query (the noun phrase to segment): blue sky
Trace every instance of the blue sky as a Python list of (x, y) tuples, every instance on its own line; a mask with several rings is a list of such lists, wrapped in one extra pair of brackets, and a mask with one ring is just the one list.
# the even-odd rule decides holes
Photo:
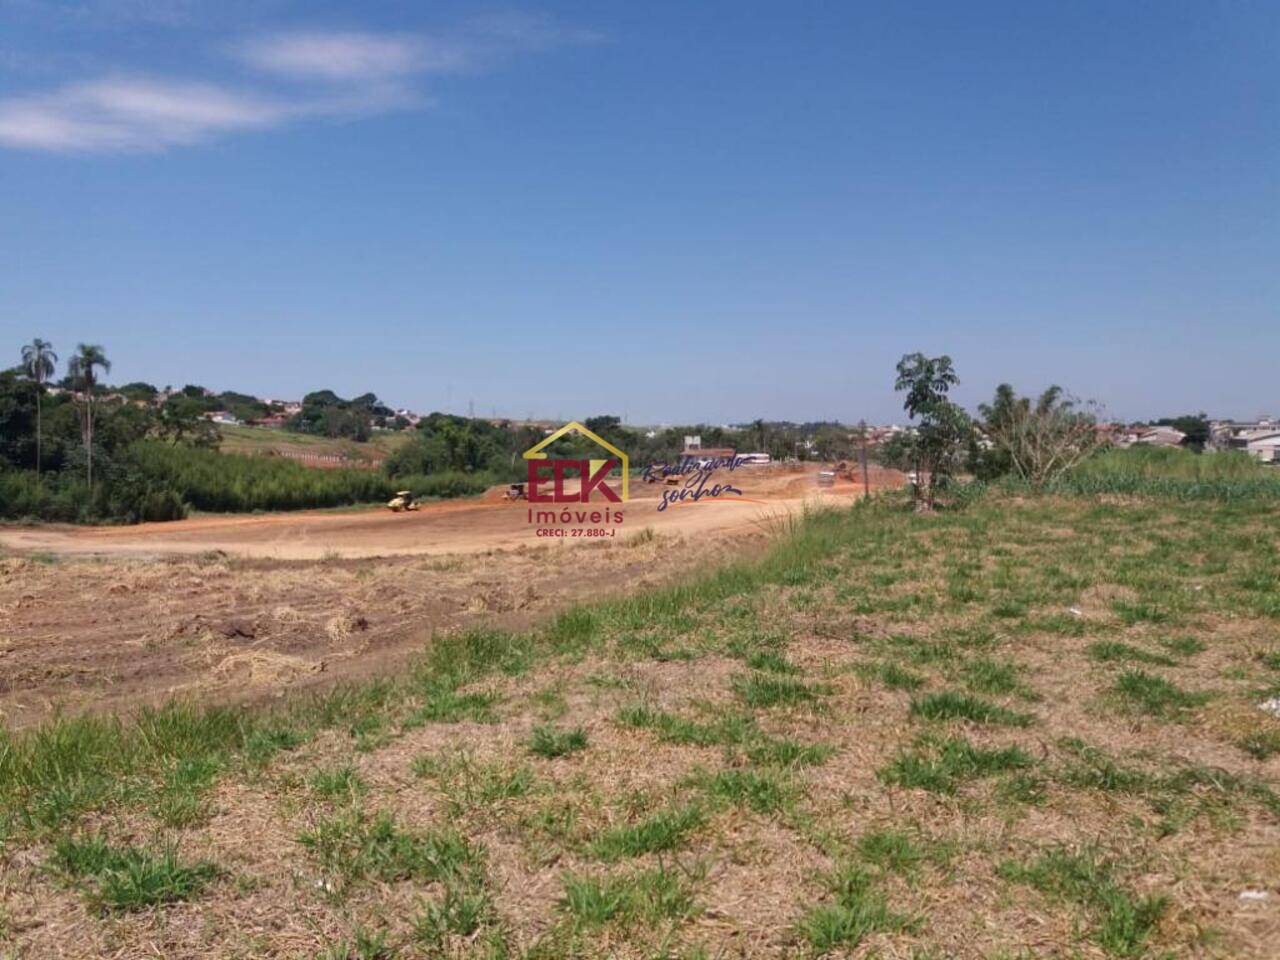
[(891, 368), (903, 351), (950, 352), (963, 380), (958, 399), (975, 405), (1003, 379), (1028, 392), (1057, 382), (1124, 419), (1197, 411), (1244, 416), (1280, 407), (1280, 4), (1258, 2), (556, 3), (528, 6), (393, 2), (291, 3), (280, 0), (0, 0), (0, 327), (16, 361), (18, 344), (42, 335), (67, 354), (78, 340), (105, 344), (118, 382), (197, 383), (283, 397), (326, 386), (348, 395), (371, 389), (395, 406), (558, 418), (613, 411), (635, 422), (901, 417)]

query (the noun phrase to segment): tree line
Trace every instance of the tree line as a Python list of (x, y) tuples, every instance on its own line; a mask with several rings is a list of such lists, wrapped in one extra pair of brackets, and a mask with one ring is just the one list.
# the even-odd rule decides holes
[[(161, 393), (141, 381), (110, 389), (101, 382), (112, 366), (102, 345), (80, 343), (65, 362), (65, 377), (55, 382), (60, 357), (51, 343), (37, 338), (22, 348), (20, 364), (0, 373), (0, 517), (64, 520), (160, 520), (181, 517), (188, 508), (220, 511), (275, 510), (369, 502), (387, 498), (399, 487), (423, 496), (457, 496), (482, 492), (490, 484), (523, 479), (526, 469), (521, 453), (545, 438), (540, 427), (435, 413), (420, 419), (410, 438), (390, 455), (379, 474), (356, 470), (318, 471), (279, 459), (218, 454), (220, 433), (205, 415), (224, 408), (242, 420), (262, 417), (272, 408), (257, 398), (229, 391), (217, 395), (195, 385)], [(911, 353), (897, 363), (895, 383), (911, 426), (876, 446), (880, 463), (911, 472), (916, 505), (927, 510), (960, 472), (984, 481), (1010, 475), (1043, 486), (1071, 471), (1106, 441), (1093, 408), (1053, 385), (1036, 397), (1022, 396), (1003, 383), (973, 417), (951, 399), (950, 390), (960, 382), (950, 357)], [(691, 434), (700, 437), (702, 447), (766, 453), (775, 459), (851, 460), (861, 450), (867, 433), (836, 422), (791, 423), (759, 419), (730, 427), (700, 424), (641, 430), (626, 425), (614, 414), (586, 418), (586, 428), (628, 453), (634, 467), (677, 460)], [(302, 433), (365, 440), (374, 426), (408, 426), (370, 392), (348, 400), (322, 389), (306, 395), (289, 428)], [(581, 458), (599, 455), (588, 439), (572, 434), (556, 441), (551, 456)], [(1193, 429), (1205, 420), (1203, 414), (1170, 421)], [(1195, 442), (1202, 431), (1185, 430)]]
[[(101, 344), (79, 344), (63, 365), (66, 374), (58, 379), (60, 359), (53, 345), (39, 338), (22, 348), (20, 364), (0, 372), (0, 517), (78, 522), (164, 520), (179, 518), (189, 509), (216, 511), (284, 510), (383, 501), (402, 488), (424, 498), (478, 494), (491, 484), (523, 479), (526, 469), (521, 453), (544, 439), (542, 428), (439, 413), (427, 415), (375, 473), (364, 470), (316, 470), (284, 459), (219, 453), (220, 430), (206, 415), (223, 409), (242, 421), (260, 419), (274, 410), (258, 398), (230, 391), (216, 393), (194, 384), (163, 392), (143, 381), (110, 388), (102, 381), (113, 366)], [(682, 452), (686, 435), (700, 435), (705, 446), (749, 446), (783, 455), (826, 426), (754, 423), (740, 430), (702, 424), (641, 431), (623, 425), (617, 416), (603, 415), (586, 419), (587, 427), (629, 453), (634, 464), (674, 460)], [(304, 434), (366, 440), (373, 428), (409, 426), (372, 393), (345, 400), (329, 389), (308, 393), (286, 428)], [(586, 457), (599, 455), (585, 438), (570, 436), (558, 441), (552, 455)]]
[[(283, 459), (219, 454), (220, 432), (206, 414), (223, 409), (244, 420), (266, 415), (270, 408), (257, 398), (233, 392), (214, 394), (194, 384), (162, 395), (153, 385), (137, 382), (110, 388), (102, 382), (113, 366), (101, 344), (79, 344), (62, 365), (65, 375), (58, 379), (60, 359), (53, 344), (38, 338), (22, 347), (19, 365), (0, 371), (0, 518), (79, 522), (169, 520), (184, 516), (189, 509), (217, 511), (279, 510), (361, 503), (388, 499), (399, 488), (412, 488), (419, 496), (454, 496), (482, 491), (489, 478), (450, 475), (406, 476), (360, 470), (315, 470)], [(356, 410), (357, 434), (368, 430), (363, 418), (390, 414), (371, 394), (348, 403), (327, 390), (309, 396), (296, 427), (300, 432), (330, 433), (330, 427), (314, 411), (329, 407)]]

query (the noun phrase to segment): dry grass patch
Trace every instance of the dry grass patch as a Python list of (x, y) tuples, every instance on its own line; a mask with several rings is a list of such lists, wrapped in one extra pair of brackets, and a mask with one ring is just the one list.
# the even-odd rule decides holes
[[(10, 940), (29, 954), (84, 958), (156, 947), (167, 955), (223, 957), (584, 957), (864, 955), (983, 958), (1026, 955), (1266, 957), (1271, 943), (1260, 909), (1241, 907), (1240, 890), (1271, 882), (1259, 866), (1280, 842), (1272, 725), (1256, 702), (1280, 680), (1271, 658), (1275, 621), (1257, 613), (1259, 571), (1274, 559), (1280, 519), (1237, 507), (1166, 508), (1032, 497), (919, 518), (885, 506), (814, 519), (755, 567), (738, 568), (674, 589), (570, 612), (531, 632), (480, 631), (439, 637), (411, 671), (263, 719), (174, 713), (138, 729), (66, 724), (39, 741), (0, 741), (0, 792), (8, 838), (1, 881)], [(139, 909), (101, 910), (119, 892), (100, 878), (134, 871)], [(60, 844), (76, 869), (50, 869)]]

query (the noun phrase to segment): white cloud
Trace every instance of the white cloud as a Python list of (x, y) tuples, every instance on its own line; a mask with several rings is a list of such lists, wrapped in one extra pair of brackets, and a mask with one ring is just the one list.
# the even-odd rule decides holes
[(464, 45), (438, 42), (421, 36), (348, 32), (302, 32), (253, 38), (239, 47), (239, 54), (252, 68), (300, 79), (318, 79), (330, 81), (355, 81), (382, 80), (424, 72), (445, 72), (462, 68), (467, 65), (468, 53)]
[(300, 118), (348, 117), (422, 106), (430, 100), (417, 89), (425, 75), (482, 71), (515, 54), (566, 44), (598, 41), (597, 35), (563, 29), (544, 19), (508, 16), (473, 22), (456, 34), (444, 38), (415, 34), (306, 31), (255, 36), (233, 48), (238, 60), (283, 82), (257, 88), (172, 79), (116, 77), (63, 86), (50, 92), (0, 98), (0, 146), (64, 152), (109, 152), (150, 151), (198, 143), (220, 135), (272, 127)]
[(269, 126), (281, 121), (291, 112), (288, 108), (264, 99), (208, 84), (121, 78), (67, 86), (51, 93), (0, 101), (0, 143), (20, 147), (62, 151), (141, 151), (199, 142), (217, 134)]

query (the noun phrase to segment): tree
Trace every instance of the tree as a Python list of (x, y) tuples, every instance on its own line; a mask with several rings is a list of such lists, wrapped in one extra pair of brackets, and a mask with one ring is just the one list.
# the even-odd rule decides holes
[(1095, 415), (1083, 409), (1058, 386), (1051, 386), (1033, 403), (1029, 397), (1018, 397), (1010, 384), (1000, 384), (992, 404), (979, 407), (983, 420), (983, 431), (993, 447), (990, 473), (995, 474), (1002, 465), (1032, 484), (1041, 485), (1074, 466), (1092, 453), (1099, 444)]
[(30, 465), (34, 458), (35, 418), (37, 384), (19, 367), (0, 371), (0, 475), (9, 466), (21, 469)]
[(216, 426), (204, 416), (203, 404), (195, 398), (182, 394), (176, 394), (169, 397), (159, 410), (155, 429), (160, 437), (169, 439), (175, 446), (187, 439), (192, 446), (212, 449), (218, 446), (221, 436)]
[(45, 382), (52, 377), (56, 369), (57, 356), (51, 344), (36, 337), (31, 344), (22, 347), (22, 365), (27, 375), (36, 385), (36, 476), (39, 481), (42, 459), (42, 397)]
[(87, 474), (88, 484), (92, 487), (93, 467), (93, 398), (97, 383), (97, 367), (105, 373), (110, 371), (111, 365), (101, 345), (87, 345), (82, 343), (77, 345), (77, 353), (70, 358), (68, 365), (68, 376), (77, 391), (83, 394), (85, 407), (84, 428), (84, 442), (87, 459)]
[(1210, 438), (1211, 429), (1207, 415), (1203, 412), (1195, 415), (1185, 415), (1173, 418), (1165, 418), (1155, 421), (1156, 426), (1169, 426), (1183, 433), (1184, 437), (1180, 444), (1196, 451), (1202, 451)]
[(133, 402), (154, 402), (158, 392), (155, 386), (145, 382), (135, 381), (117, 388), (117, 392)]
[(906, 393), (904, 409), (911, 419), (920, 419), (914, 437), (904, 441), (914, 466), (916, 477), (913, 486), (913, 499), (918, 509), (933, 509), (937, 487), (946, 483), (953, 473), (973, 428), (969, 416), (948, 398), (949, 388), (959, 383), (949, 355), (929, 358), (918, 352), (904, 355), (898, 363), (895, 390)]
[(947, 395), (950, 387), (959, 384), (950, 356), (945, 355), (935, 358), (928, 358), (919, 352), (904, 355), (897, 365), (896, 391), (908, 391), (903, 407), (910, 417), (927, 416), (932, 409), (947, 401)]
[(307, 394), (303, 399), (301, 411), (289, 421), (288, 428), (296, 432), (313, 434), (364, 442), (370, 438), (374, 407), (388, 414), (393, 412), (378, 404), (374, 394), (367, 394), (350, 401), (343, 399), (330, 390), (326, 389)]

